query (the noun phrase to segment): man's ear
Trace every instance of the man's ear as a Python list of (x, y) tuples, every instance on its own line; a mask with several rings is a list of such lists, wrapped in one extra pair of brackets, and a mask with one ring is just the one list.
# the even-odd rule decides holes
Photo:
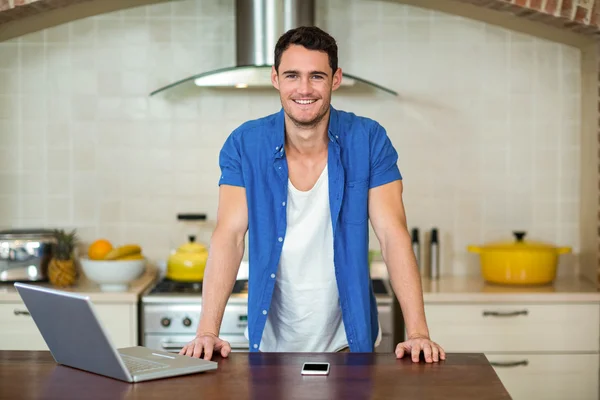
[(334, 91), (338, 89), (341, 84), (342, 80), (342, 69), (340, 68), (339, 67), (333, 75), (332, 84), (332, 91)]
[(278, 75), (277, 70), (276, 72), (275, 66), (272, 66), (271, 77), (271, 81), (274, 87), (278, 90), (279, 90)]

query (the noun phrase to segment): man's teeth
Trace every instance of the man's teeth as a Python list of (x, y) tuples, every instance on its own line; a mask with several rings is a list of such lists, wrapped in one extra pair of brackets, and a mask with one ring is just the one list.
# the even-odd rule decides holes
[(311, 104), (315, 102), (317, 100), (294, 100), (296, 103), (304, 105)]

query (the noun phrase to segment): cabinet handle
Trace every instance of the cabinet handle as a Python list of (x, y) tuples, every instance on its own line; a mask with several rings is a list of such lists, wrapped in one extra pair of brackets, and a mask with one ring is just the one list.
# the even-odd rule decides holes
[(511, 317), (515, 316), (524, 315), (524, 316), (528, 315), (528, 311), (526, 310), (521, 310), (519, 311), (504, 312), (492, 311), (483, 311), (483, 316), (485, 317), (489, 316), (498, 317)]
[[(167, 342), (169, 343), (161, 343), (161, 346), (163, 350), (170, 351), (179, 351), (188, 343), (186, 343)], [(247, 343), (230, 343), (232, 350), (248, 350), (249, 348), (249, 344)]]
[(521, 361), (501, 362), (490, 362), (490, 364), (494, 367), (508, 367), (527, 366), (528, 364), (528, 360), (521, 360)]
[(30, 316), (30, 313), (28, 311), (24, 311), (16, 309), (14, 309), (14, 315), (17, 316), (19, 315)]

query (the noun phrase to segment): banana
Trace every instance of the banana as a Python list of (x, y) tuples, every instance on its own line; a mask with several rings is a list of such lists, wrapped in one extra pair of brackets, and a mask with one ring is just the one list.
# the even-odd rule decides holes
[(139, 245), (129, 244), (128, 245), (124, 245), (116, 248), (110, 251), (104, 258), (106, 260), (113, 260), (120, 259), (123, 257), (136, 254), (141, 253), (141, 248)]
[(144, 259), (144, 256), (140, 253), (136, 253), (117, 258), (115, 261), (130, 260), (137, 260)]

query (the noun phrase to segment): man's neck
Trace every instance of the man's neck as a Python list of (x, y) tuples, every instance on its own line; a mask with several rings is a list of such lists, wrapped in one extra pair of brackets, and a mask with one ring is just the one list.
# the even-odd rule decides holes
[(298, 126), (286, 116), (285, 121), (286, 142), (285, 143), (286, 153), (296, 155), (300, 155), (311, 158), (318, 157), (327, 152), (328, 140), (328, 136), (327, 132), (329, 120), (329, 115), (326, 116), (314, 126), (305, 128)]

